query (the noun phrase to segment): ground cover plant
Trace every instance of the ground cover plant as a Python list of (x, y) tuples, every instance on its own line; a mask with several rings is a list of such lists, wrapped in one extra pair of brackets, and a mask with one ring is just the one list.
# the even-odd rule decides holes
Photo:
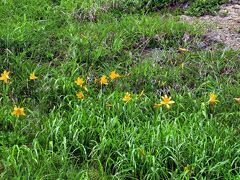
[[(239, 82), (240, 74), (239, 51), (225, 50), (220, 45), (218, 50), (209, 51), (196, 46), (204, 30), (202, 27), (181, 22), (177, 16), (158, 13), (159, 9), (172, 6), (178, 1), (163, 1), (163, 5), (155, 1), (90, 1), (46, 0), (38, 1), (18, 0), (0, 1), (0, 4), (0, 111), (0, 179), (142, 179), (239, 179), (240, 157), (239, 123), (240, 95)], [(208, 12), (209, 8), (205, 8), (204, 4), (216, 8), (222, 1), (194, 1), (186, 12), (199, 13)], [(150, 55), (154, 48), (160, 54), (157, 58)], [(184, 40), (186, 34), (191, 37), (189, 41)], [(143, 3), (136, 7), (134, 3)], [(135, 8), (143, 8), (142, 12)]]

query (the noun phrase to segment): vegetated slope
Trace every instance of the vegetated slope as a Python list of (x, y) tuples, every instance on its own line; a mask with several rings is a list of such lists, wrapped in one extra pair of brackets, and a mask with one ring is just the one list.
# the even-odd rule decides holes
[[(193, 46), (201, 37), (202, 29), (196, 26), (181, 22), (178, 17), (166, 16), (162, 17), (157, 13), (148, 14), (120, 12), (116, 8), (111, 10), (104, 9), (100, 1), (95, 4), (88, 1), (30, 1), (26, 0), (16, 1), (1, 1), (0, 48), (1, 73), (0, 84), (0, 166), (1, 178), (10, 179), (15, 177), (41, 179), (163, 179), (191, 177), (215, 179), (239, 178), (239, 104), (233, 99), (239, 97), (239, 52), (231, 50), (210, 52)], [(141, 58), (144, 51), (159, 48), (162, 52), (159, 60)], [(184, 41), (184, 34), (191, 36), (192, 41)], [(28, 77), (34, 72), (38, 79), (32, 80)], [(209, 100), (209, 93), (215, 93), (217, 97)], [(113, 79), (113, 71), (121, 76)], [(161, 99), (163, 95), (173, 98), (168, 102), (168, 98)], [(177, 49), (180, 47), (188, 49), (188, 51)], [(78, 77), (85, 82), (76, 81)], [(170, 101), (171, 109), (167, 108)], [(5, 75), (10, 71), (9, 77)]]

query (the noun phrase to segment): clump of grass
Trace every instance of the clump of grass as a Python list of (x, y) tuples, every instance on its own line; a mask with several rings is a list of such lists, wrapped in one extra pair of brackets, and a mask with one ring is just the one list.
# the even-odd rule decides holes
[(219, 10), (219, 5), (220, 5), (227, 2), (227, 0), (211, 0), (207, 1), (203, 0), (196, 0), (196, 2), (195, 0), (187, 10), (187, 14), (196, 16), (200, 16), (206, 14), (213, 14), (215, 13), (216, 15), (216, 11)]

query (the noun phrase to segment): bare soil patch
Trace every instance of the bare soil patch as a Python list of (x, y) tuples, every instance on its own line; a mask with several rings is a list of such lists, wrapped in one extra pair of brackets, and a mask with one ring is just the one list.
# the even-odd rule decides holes
[(230, 1), (229, 3), (221, 6), (220, 10), (216, 16), (208, 15), (207, 15), (200, 17), (194, 17), (183, 15), (181, 16), (181, 20), (186, 21), (190, 23), (199, 23), (207, 26), (207, 30), (203, 37), (206, 41), (216, 42), (224, 44), (224, 45), (226, 49), (230, 49), (239, 50), (240, 48), (240, 1)]

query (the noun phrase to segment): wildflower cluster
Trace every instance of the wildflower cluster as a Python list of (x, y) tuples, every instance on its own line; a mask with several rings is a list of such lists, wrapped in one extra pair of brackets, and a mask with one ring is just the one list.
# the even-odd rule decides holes
[[(81, 87), (81, 88), (85, 86), (82, 85), (84, 84), (84, 80), (82, 78), (78, 77), (75, 82), (76, 84), (77, 85)], [(82, 99), (84, 98), (84, 95), (82, 91), (80, 91), (76, 93), (77, 98)]]
[[(95, 78), (94, 81), (94, 83), (100, 82), (99, 83), (101, 86), (108, 85), (108, 77), (106, 75), (102, 75), (99, 79), (99, 80)], [(84, 87), (85, 80), (84, 82), (83, 78), (79, 77), (75, 80), (76, 85), (78, 85), (78, 86), (86, 91), (88, 91), (87, 87), (85, 85)], [(121, 77), (116, 71), (112, 71), (111, 73), (110, 71), (109, 78), (112, 80), (114, 80), (120, 77)], [(84, 95), (83, 91), (78, 91), (76, 94), (77, 98), (82, 99), (80, 100), (84, 99)]]
[[(98, 83), (102, 86), (104, 86), (108, 85), (110, 79), (111, 81), (121, 77), (116, 71), (112, 71), (109, 75), (109, 80), (108, 77), (106, 75), (102, 75), (99, 79), (99, 81), (96, 77), (94, 80), (94, 83), (100, 82)], [(170, 96), (166, 95), (164, 95), (159, 103), (155, 103), (153, 106), (153, 108), (161, 108), (159, 107), (164, 106), (168, 109), (170, 109), (173, 104), (175, 103)], [(213, 106), (221, 101), (217, 100), (217, 95), (213, 93), (210, 93), (208, 102), (211, 107), (215, 107)], [(126, 92), (123, 97), (122, 100), (123, 102), (128, 103), (133, 99), (133, 95), (131, 93), (127, 92)], [(85, 82), (82, 78), (78, 77), (75, 82), (77, 85), (86, 89), (86, 86), (83, 86), (84, 82)], [(82, 91), (80, 91), (76, 93), (77, 98), (82, 99), (84, 99), (84, 95)], [(144, 90), (142, 90), (138, 96), (140, 97), (144, 95)], [(109, 103), (107, 103), (106, 106), (108, 107), (112, 107), (113, 105)], [(179, 51), (186, 51), (188, 50), (182, 49), (180, 47)], [(236, 98), (235, 98), (236, 100), (238, 99)], [(239, 101), (240, 103), (240, 100)]]
[[(14, 107), (14, 108), (12, 112), (12, 115), (18, 117), (27, 115), (25, 113), (25, 111), (23, 107), (15, 106)], [(2, 81), (6, 84), (10, 83), (10, 71), (5, 70), (4, 71), (2, 74), (1, 72), (0, 81)], [(38, 78), (35, 74), (34, 72), (32, 73), (30, 73), (29, 77), (30, 78), (28, 79), (33, 81), (37, 79)]]
[[(121, 77), (116, 71), (109, 72), (109, 76), (103, 75), (98, 79), (96, 77), (94, 81), (96, 83), (98, 82), (101, 87), (103, 86), (107, 86), (111, 80), (112, 81), (113, 81)], [(81, 89), (77, 92), (76, 93), (76, 97), (81, 100), (85, 99), (84, 91), (88, 92), (88, 89), (86, 85), (85, 80), (81, 77), (77, 77), (75, 81), (75, 84)], [(171, 107), (175, 102), (170, 96), (166, 95), (164, 95), (159, 103), (155, 103), (152, 108), (159, 108), (162, 106), (166, 107), (168, 109), (172, 108)], [(208, 102), (211, 108), (215, 108), (213, 107), (220, 102), (217, 98), (217, 95), (214, 93), (210, 93)], [(12, 115), (16, 116), (17, 117), (24, 116), (26, 115), (23, 107), (15, 106), (13, 110)], [(2, 74), (1, 72), (0, 80), (7, 84), (10, 82), (10, 71), (5, 70)], [(129, 93), (131, 92), (126, 92), (122, 98), (122, 102), (129, 103), (133, 98), (133, 94)], [(29, 80), (34, 81), (38, 78), (35, 74), (34, 72), (29, 75)], [(143, 91), (145, 90), (141, 91), (138, 97), (145, 95)], [(111, 107), (114, 106), (110, 103), (107, 103), (107, 107)], [(240, 98), (235, 98), (235, 99), (239, 104), (240, 102)]]

